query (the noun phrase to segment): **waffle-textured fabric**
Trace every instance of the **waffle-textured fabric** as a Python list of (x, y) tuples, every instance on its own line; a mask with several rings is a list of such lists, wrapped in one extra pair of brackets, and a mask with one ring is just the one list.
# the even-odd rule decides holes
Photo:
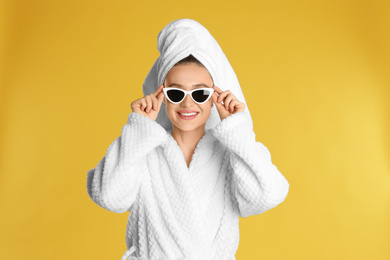
[(105, 155), (95, 168), (88, 171), (87, 184), (88, 194), (93, 201), (105, 209), (119, 213), (130, 211), (126, 234), (126, 243), (128, 249), (122, 259), (141, 260), (233, 260), (239, 244), (239, 216), (246, 217), (262, 213), (282, 203), (289, 192), (289, 183), (272, 162), (269, 150), (261, 143), (255, 140), (251, 118), (246, 112), (238, 112), (224, 119), (213, 129), (208, 129), (197, 144), (188, 168), (183, 153), (170, 131), (165, 129), (153, 120), (137, 113), (130, 113), (127, 123), (123, 126), (121, 134), (109, 147)]

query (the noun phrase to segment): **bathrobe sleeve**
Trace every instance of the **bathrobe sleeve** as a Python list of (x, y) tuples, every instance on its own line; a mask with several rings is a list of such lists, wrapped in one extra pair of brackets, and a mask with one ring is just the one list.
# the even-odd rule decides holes
[(240, 216), (243, 217), (260, 214), (274, 207), (283, 202), (289, 191), (289, 183), (272, 162), (269, 150), (262, 143), (256, 142), (251, 118), (246, 112), (238, 112), (222, 120), (213, 130), (213, 135), (228, 148), (230, 156), (229, 172), (231, 179), (231, 190), (233, 198), (238, 206)]
[(100, 161), (95, 168), (88, 171), (87, 176), (87, 189), (89, 197), (98, 205), (108, 210), (118, 213), (122, 213), (130, 209), (136, 198), (138, 193), (142, 177), (148, 171), (146, 159), (146, 154), (167, 140), (167, 132), (161, 125), (149, 118), (140, 114), (132, 112), (128, 117), (127, 124), (122, 127), (121, 135), (110, 145), (105, 155)]

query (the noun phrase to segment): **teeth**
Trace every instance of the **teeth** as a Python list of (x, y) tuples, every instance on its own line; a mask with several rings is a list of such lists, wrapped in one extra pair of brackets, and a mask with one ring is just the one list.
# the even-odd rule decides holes
[(187, 116), (191, 116), (196, 114), (198, 113), (181, 113), (181, 115)]

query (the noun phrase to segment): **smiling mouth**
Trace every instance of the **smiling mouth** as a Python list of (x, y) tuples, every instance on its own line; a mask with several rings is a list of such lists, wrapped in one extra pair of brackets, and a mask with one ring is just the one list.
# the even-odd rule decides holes
[(185, 116), (190, 116), (198, 114), (199, 112), (184, 113), (182, 113), (178, 112), (178, 114)]
[(192, 113), (182, 113), (182, 114), (178, 112), (177, 112), (180, 118), (187, 120), (194, 119), (199, 113), (200, 112)]

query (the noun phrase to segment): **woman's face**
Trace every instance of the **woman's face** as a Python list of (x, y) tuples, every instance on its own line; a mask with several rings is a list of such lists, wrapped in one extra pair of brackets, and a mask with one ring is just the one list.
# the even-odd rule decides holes
[[(209, 100), (202, 104), (195, 103), (189, 95), (186, 95), (182, 102), (177, 104), (171, 103), (165, 96), (164, 98), (166, 106), (167, 114), (174, 127), (176, 127), (184, 131), (191, 131), (200, 128), (205, 128), (205, 125), (210, 115), (213, 101), (211, 96)], [(198, 88), (212, 88), (213, 84), (213, 81), (211, 76), (206, 68), (200, 65), (193, 63), (182, 64), (172, 67), (165, 78), (164, 85), (165, 88), (173, 87), (185, 90), (190, 90)], [(198, 114), (192, 119), (185, 119), (180, 116), (180, 112), (195, 112)]]

